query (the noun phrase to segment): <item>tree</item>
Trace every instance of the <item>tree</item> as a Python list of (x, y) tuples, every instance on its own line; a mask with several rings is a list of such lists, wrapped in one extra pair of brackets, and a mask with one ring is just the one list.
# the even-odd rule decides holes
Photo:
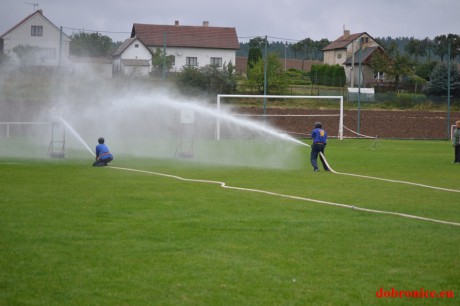
[(390, 70), (389, 68), (388, 74), (395, 77), (395, 81), (396, 87), (398, 90), (401, 77), (413, 74), (412, 63), (409, 57), (405, 55), (401, 55), (397, 54), (395, 58), (393, 60), (393, 64), (389, 66)]
[[(267, 58), (267, 71), (266, 75), (267, 79), (267, 92), (272, 94), (276, 93), (280, 93), (284, 92), (287, 86), (285, 73), (284, 66), (279, 59), (276, 53), (270, 53)], [(264, 86), (264, 82), (265, 72), (264, 74), (265, 65), (264, 60), (260, 59), (251, 69), (248, 75), (246, 83), (250, 86), (257, 86), (260, 93), (264, 92), (263, 91)]]
[(417, 65), (419, 57), (424, 56), (426, 53), (426, 48), (427, 46), (422, 41), (417, 39), (411, 38), (409, 42), (405, 47), (406, 52), (408, 53), (410, 57), (413, 56), (415, 62)]
[(160, 75), (164, 72), (170, 71), (174, 63), (175, 58), (174, 55), (168, 55), (164, 53), (162, 49), (158, 47), (155, 51), (152, 56), (152, 69), (155, 74)]
[(15, 54), (16, 52), (17, 58), (18, 58), (21, 65), (26, 66), (38, 64), (44, 60), (40, 53), (40, 48), (35, 46), (25, 45), (17, 45), (12, 49)]
[(109, 56), (112, 49), (113, 43), (111, 38), (107, 36), (96, 33), (89, 33), (82, 32), (71, 35), (70, 50), (70, 54), (79, 56), (96, 57), (100, 57)]
[(264, 39), (260, 37), (256, 37), (256, 38), (250, 40), (249, 43), (249, 49), (247, 67), (247, 72), (248, 76), (251, 70), (258, 61), (263, 58), (262, 51), (264, 48), (265, 43), (265, 39)]
[(446, 56), (448, 52), (447, 47), (448, 47), (447, 36), (445, 35), (439, 35), (434, 38), (433, 45), (433, 50), (434, 54), (438, 55), (441, 59), (441, 61), (444, 61), (445, 54)]
[(391, 61), (391, 59), (382, 52), (374, 52), (371, 59), (370, 60), (369, 66), (372, 68), (374, 73), (378, 72), (382, 72), (387, 73), (390, 71)]
[(447, 42), (450, 43), (451, 49), (451, 58), (452, 62), (457, 56), (460, 56), (460, 36), (455, 34), (448, 34), (447, 37)]
[[(427, 95), (442, 96), (446, 96), (448, 91), (448, 64), (441, 62), (436, 65), (430, 77), (430, 81), (427, 86), (426, 91)], [(460, 96), (460, 78), (458, 69), (451, 64), (450, 76), (451, 88), (451, 94), (455, 96)]]
[(297, 55), (302, 52), (303, 46), (301, 42), (299, 42), (292, 44), (290, 47), (291, 49), (294, 53), (294, 57), (297, 58)]
[(221, 68), (214, 65), (209, 65), (199, 68), (192, 66), (185, 66), (182, 71), (177, 74), (176, 80), (179, 87), (184, 91), (188, 93), (200, 93), (204, 92), (209, 93), (213, 93), (230, 94), (235, 92), (237, 83), (234, 64), (230, 63)]

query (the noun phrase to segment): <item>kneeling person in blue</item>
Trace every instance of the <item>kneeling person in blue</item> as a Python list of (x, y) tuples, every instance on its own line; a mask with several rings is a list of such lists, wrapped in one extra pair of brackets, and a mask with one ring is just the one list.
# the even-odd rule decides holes
[(317, 172), (319, 170), (317, 162), (318, 155), (320, 155), (320, 159), (322, 163), (323, 167), (325, 171), (330, 171), (320, 152), (324, 155), (324, 151), (327, 143), (327, 133), (322, 127), (321, 122), (315, 122), (315, 129), (311, 132), (311, 136), (313, 140), (313, 143), (311, 147), (311, 154), (310, 159), (313, 167), (313, 171)]
[(105, 141), (103, 137), (98, 138), (98, 143), (99, 143), (96, 147), (96, 160), (93, 164), (93, 166), (107, 166), (107, 163), (111, 162), (113, 159), (113, 157), (108, 148), (104, 143)]

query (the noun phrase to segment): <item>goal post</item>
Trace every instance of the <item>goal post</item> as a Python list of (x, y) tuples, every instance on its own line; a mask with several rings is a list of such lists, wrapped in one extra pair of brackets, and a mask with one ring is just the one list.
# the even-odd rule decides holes
[[(344, 117), (343, 96), (303, 96), (281, 95), (256, 95), (234, 94), (217, 94), (217, 111), (221, 113), (221, 98), (249, 98), (264, 99), (264, 113), (263, 117), (269, 117), (265, 114), (266, 104), (266, 99), (313, 99), (317, 100), (319, 99), (334, 100), (338, 100), (340, 104), (340, 110), (338, 115), (339, 119), (338, 127), (338, 139), (343, 140), (343, 119)], [(221, 119), (217, 118), (216, 129), (216, 139), (220, 141), (221, 135), (220, 124), (220, 120)]]

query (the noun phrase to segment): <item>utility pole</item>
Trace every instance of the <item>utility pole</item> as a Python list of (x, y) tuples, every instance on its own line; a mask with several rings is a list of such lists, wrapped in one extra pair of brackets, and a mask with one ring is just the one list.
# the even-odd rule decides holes
[(163, 39), (163, 59), (162, 76), (162, 80), (165, 80), (166, 78), (166, 44), (167, 34), (168, 33), (164, 32)]
[[(265, 36), (264, 49), (264, 96), (268, 95), (267, 94), (267, 73), (268, 51), (267, 40), (267, 36)], [(265, 96), (264, 98), (264, 116), (266, 113), (267, 103), (267, 99)], [(265, 120), (265, 117), (264, 118)]]
[(451, 129), (450, 111), (451, 103), (450, 93), (451, 89), (451, 43), (449, 40), (448, 45), (448, 68), (447, 75), (448, 73), (447, 96), (448, 99), (447, 104), (447, 139), (450, 139)]
[(359, 48), (358, 59), (359, 63), (358, 76), (358, 110), (357, 127), (357, 131), (359, 135), (360, 133), (360, 112), (361, 92), (361, 75), (362, 73), (361, 60), (362, 54), (361, 56), (362, 50), (362, 36), (359, 41)]

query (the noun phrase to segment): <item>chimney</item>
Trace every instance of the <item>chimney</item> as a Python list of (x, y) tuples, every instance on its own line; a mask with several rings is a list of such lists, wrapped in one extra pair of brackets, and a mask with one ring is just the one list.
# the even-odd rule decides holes
[(176, 20), (175, 22), (175, 26), (179, 26), (179, 20)]
[(37, 12), (42, 15), (43, 15), (43, 10), (42, 9), (38, 9)]
[(344, 37), (344, 39), (349, 37), (350, 35), (350, 30), (344, 30), (343, 39)]
[(203, 21), (203, 27), (209, 27), (209, 21)]

